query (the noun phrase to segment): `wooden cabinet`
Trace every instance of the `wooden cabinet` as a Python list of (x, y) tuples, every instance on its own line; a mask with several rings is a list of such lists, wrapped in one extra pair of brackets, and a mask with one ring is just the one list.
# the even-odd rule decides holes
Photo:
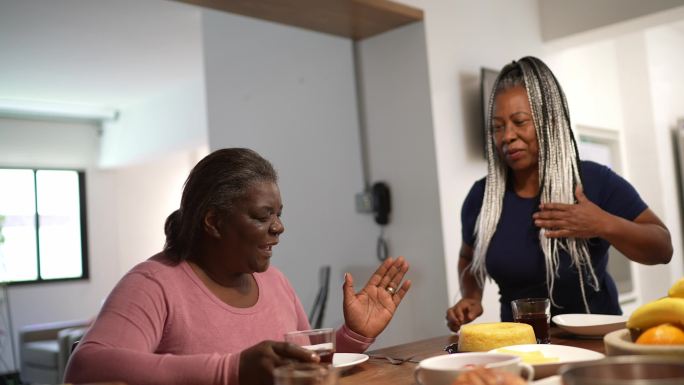
[(181, 2), (266, 20), (349, 38), (359, 40), (417, 21), (423, 21), (423, 10), (386, 0), (175, 0)]

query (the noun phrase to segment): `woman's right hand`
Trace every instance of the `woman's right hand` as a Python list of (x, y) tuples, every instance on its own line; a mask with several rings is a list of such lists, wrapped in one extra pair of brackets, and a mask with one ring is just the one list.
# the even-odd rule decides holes
[(470, 322), (481, 315), (483, 312), (481, 301), (482, 295), (482, 289), (478, 284), (476, 279), (470, 269), (474, 254), (473, 248), (466, 243), (462, 243), (459, 253), (458, 269), (460, 280), (461, 296), (464, 297), (453, 306), (447, 310), (446, 317), (447, 326), (454, 332), (458, 331), (462, 325)]
[(239, 383), (242, 385), (269, 385), (273, 383), (273, 369), (291, 362), (319, 362), (320, 358), (313, 352), (289, 342), (263, 341), (239, 353), (240, 354), (239, 373)]
[(452, 332), (457, 332), (463, 324), (469, 323), (482, 314), (483, 310), (481, 302), (477, 300), (468, 298), (462, 298), (452, 307), (447, 310), (446, 317), (447, 325)]

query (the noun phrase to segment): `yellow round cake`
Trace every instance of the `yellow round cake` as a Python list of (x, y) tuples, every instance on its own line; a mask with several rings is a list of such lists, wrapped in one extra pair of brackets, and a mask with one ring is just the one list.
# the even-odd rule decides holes
[(470, 324), (461, 326), (457, 349), (461, 352), (472, 352), (487, 351), (506, 346), (522, 344), (535, 344), (536, 342), (534, 331), (530, 325), (522, 323), (504, 322), (490, 323)]

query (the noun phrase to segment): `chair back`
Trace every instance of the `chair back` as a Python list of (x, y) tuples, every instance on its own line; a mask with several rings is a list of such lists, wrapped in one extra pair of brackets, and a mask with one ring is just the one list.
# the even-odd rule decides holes
[(319, 285), (314, 303), (309, 314), (309, 322), (312, 328), (317, 329), (322, 327), (324, 318), (329, 288), (330, 272), (331, 268), (328, 264), (319, 268)]

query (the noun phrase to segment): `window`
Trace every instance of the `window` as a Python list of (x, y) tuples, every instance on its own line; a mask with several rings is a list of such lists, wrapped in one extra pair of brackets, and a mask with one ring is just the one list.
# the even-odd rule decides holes
[(0, 228), (4, 241), (0, 245), (0, 281), (13, 283), (22, 282), (37, 282), (70, 279), (88, 278), (87, 259), (87, 240), (86, 233), (84, 172), (74, 170), (22, 169), (0, 168)]

